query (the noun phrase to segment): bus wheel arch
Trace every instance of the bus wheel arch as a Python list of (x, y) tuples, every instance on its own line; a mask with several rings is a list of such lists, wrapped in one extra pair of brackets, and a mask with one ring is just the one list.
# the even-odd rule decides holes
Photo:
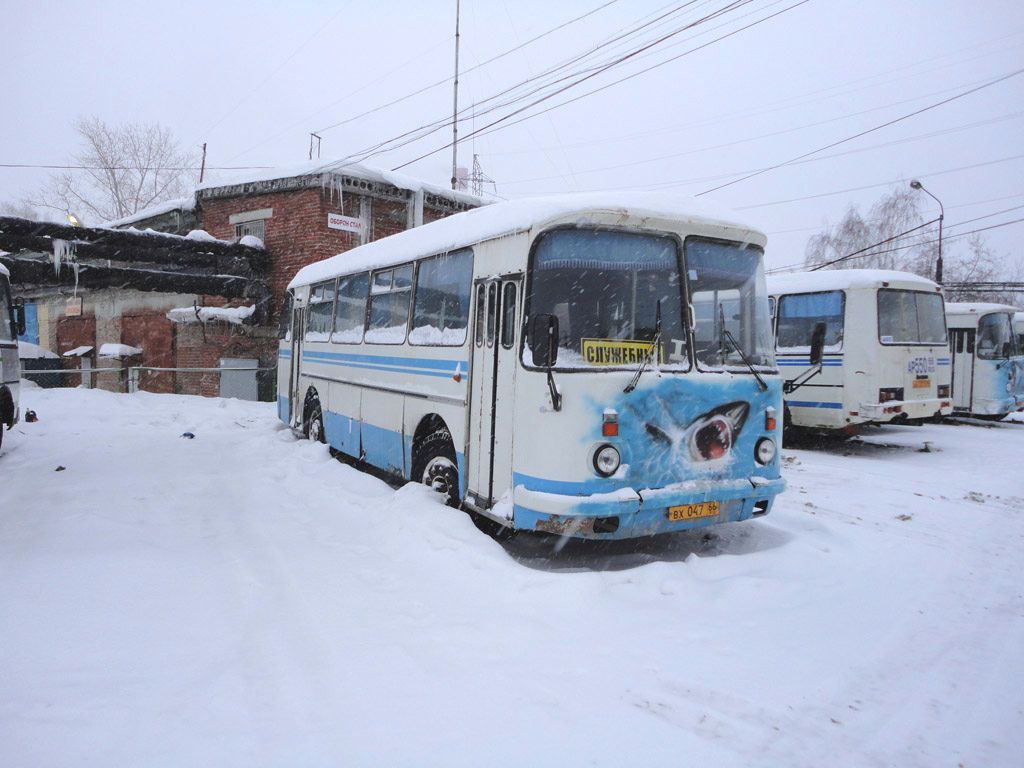
[(457, 508), (461, 504), (459, 474), (455, 448), (451, 433), (443, 419), (436, 414), (430, 414), (421, 420), (415, 432), (412, 445), (412, 463), (411, 480), (425, 484), (443, 494), (448, 505)]
[(322, 407), (318, 393), (315, 388), (311, 387), (307, 391), (304, 403), (302, 424), (305, 437), (313, 441), (322, 443), (326, 442)]

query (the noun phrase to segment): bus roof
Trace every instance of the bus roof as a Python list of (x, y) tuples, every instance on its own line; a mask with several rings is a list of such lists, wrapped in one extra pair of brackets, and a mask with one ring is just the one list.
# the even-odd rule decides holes
[(645, 192), (606, 192), (602, 193), (581, 193), (520, 199), (497, 203), (452, 215), (440, 220), (377, 240), (305, 267), (298, 272), (289, 285), (289, 289), (330, 279), (338, 275), (399, 264), (415, 258), (446, 252), (573, 217), (603, 214), (695, 222), (745, 230), (745, 240), (763, 246), (767, 238), (757, 230), (739, 222), (727, 212), (723, 214), (706, 203), (692, 198)]
[(997, 303), (975, 302), (955, 302), (946, 304), (946, 315), (981, 315), (996, 312), (1008, 312), (1015, 313), (1021, 311), (1016, 307)]
[(912, 273), (901, 271), (873, 269), (840, 269), (834, 270), (822, 269), (822, 270), (769, 275), (767, 279), (768, 293), (774, 295), (839, 290), (857, 288), (878, 288), (893, 285), (900, 288), (911, 288), (934, 291), (938, 288), (935, 282)]

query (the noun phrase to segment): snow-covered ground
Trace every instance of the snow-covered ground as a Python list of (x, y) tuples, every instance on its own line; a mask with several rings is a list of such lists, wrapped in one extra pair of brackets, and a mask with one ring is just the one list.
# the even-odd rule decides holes
[(276, 421), (272, 405), (175, 396), (28, 388), (22, 402), (41, 418), (6, 434), (0, 463), (0, 766), (633, 766), (1020, 766), (1024, 752), (1024, 424), (953, 425), (880, 429), (860, 442), (783, 452), (790, 487), (768, 518), (652, 541), (603, 547), (569, 545), (555, 555), (550, 540), (528, 539), (503, 548), (420, 486), (393, 487), (330, 458), (326, 448), (297, 439)]

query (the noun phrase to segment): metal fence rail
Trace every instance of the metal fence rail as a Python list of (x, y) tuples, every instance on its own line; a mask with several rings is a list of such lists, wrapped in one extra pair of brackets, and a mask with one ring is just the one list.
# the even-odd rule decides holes
[[(132, 393), (142, 391), (236, 397), (243, 399), (273, 400), (273, 376), (278, 368), (256, 366), (184, 367), (130, 366), (126, 367), (103, 367), (55, 369), (22, 369), (22, 376), (46, 388), (73, 387), (80, 386)], [(208, 381), (205, 377), (216, 377), (215, 381)]]

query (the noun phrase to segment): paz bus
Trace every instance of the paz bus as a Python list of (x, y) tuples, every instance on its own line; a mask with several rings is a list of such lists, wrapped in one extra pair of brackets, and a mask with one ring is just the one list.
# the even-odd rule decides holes
[[(777, 362), (784, 376), (785, 421), (787, 427), (854, 432), (860, 425), (885, 422), (912, 423), (952, 413), (950, 360), (941, 288), (934, 282), (907, 272), (866, 269), (840, 269), (774, 275), (767, 278), (774, 321)], [(816, 333), (822, 347), (817, 360), (810, 355)]]
[(481, 207), (376, 241), (303, 268), (290, 283), (279, 351), (278, 404), (280, 419), (340, 452), (393, 475), (426, 484), (443, 494), (447, 502), (491, 520), (503, 532), (524, 530), (595, 539), (629, 538), (766, 515), (784, 486), (779, 469), (781, 383), (775, 368), (763, 271), (764, 234), (689, 202), (632, 192), (519, 200)]
[(21, 305), (16, 305), (12, 299), (10, 289), (10, 274), (4, 266), (0, 263), (0, 447), (2, 447), (5, 427), (10, 430), (19, 420), (19, 390), (21, 373), (18, 351), (17, 335), (24, 333), (24, 311)]
[(989, 303), (951, 303), (946, 306), (947, 320), (950, 330), (950, 352), (953, 362), (953, 396), (955, 412), (981, 418), (998, 420), (1012, 412), (1024, 409), (1024, 350), (1019, 347), (1013, 331), (1013, 317), (1017, 310), (1012, 306)]

